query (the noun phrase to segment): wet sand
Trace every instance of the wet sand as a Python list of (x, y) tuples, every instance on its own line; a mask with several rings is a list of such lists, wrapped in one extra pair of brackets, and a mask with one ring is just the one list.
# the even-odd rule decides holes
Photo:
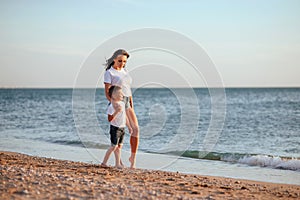
[(235, 179), (187, 174), (154, 170), (137, 169), (133, 170), (129, 169), (103, 168), (99, 165), (37, 157), (30, 156), (17, 153), (7, 152), (0, 152), (0, 199), (300, 199), (300, 185), (277, 184)]

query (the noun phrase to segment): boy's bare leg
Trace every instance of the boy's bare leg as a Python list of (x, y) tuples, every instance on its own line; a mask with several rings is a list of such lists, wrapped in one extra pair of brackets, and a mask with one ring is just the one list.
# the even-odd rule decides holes
[(120, 155), (121, 153), (119, 148), (117, 147), (114, 152), (115, 156), (115, 167), (118, 168), (123, 168), (121, 164), (120, 163)]
[(102, 167), (108, 167), (107, 164), (107, 162), (112, 152), (115, 151), (116, 147), (117, 146), (111, 146), (107, 151), (104, 158), (102, 163), (101, 164)]
[(120, 164), (122, 167), (123, 169), (125, 166), (122, 161), (121, 156), (122, 145), (123, 144), (119, 145), (118, 146), (120, 153)]

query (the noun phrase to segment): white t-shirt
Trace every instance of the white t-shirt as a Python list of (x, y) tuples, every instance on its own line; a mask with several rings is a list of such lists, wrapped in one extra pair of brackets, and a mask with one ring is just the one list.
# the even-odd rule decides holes
[[(122, 110), (118, 113), (117, 114), (110, 122), (111, 125), (122, 128), (126, 127), (126, 120), (125, 103), (122, 101), (117, 102), (115, 103), (118, 104), (121, 106)], [(112, 103), (108, 106), (107, 110), (107, 114), (110, 115), (114, 115), (112, 114), (116, 111), (115, 110), (113, 106), (114, 103)]]
[(123, 67), (121, 70), (117, 70), (112, 67), (104, 73), (104, 83), (108, 83), (112, 85), (115, 85), (121, 87), (123, 92), (124, 96), (128, 97), (132, 96), (131, 89), (132, 78), (131, 77), (127, 71)]

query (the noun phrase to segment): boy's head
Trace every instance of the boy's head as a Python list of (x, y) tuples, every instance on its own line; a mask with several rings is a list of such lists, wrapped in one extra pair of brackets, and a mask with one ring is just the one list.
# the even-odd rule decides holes
[(110, 98), (116, 101), (120, 101), (124, 99), (123, 98), (122, 88), (118, 86), (112, 86), (109, 88), (109, 92), (108, 93)]

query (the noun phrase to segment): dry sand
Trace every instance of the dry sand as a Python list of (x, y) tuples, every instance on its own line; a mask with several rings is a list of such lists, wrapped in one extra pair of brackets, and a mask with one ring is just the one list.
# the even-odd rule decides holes
[(98, 165), (36, 157), (16, 153), (6, 152), (0, 152), (0, 199), (223, 199), (300, 199), (300, 186), (296, 185), (279, 184), (215, 177), (168, 172), (153, 170), (144, 170), (140, 169), (132, 170), (128, 169), (102, 168)]

